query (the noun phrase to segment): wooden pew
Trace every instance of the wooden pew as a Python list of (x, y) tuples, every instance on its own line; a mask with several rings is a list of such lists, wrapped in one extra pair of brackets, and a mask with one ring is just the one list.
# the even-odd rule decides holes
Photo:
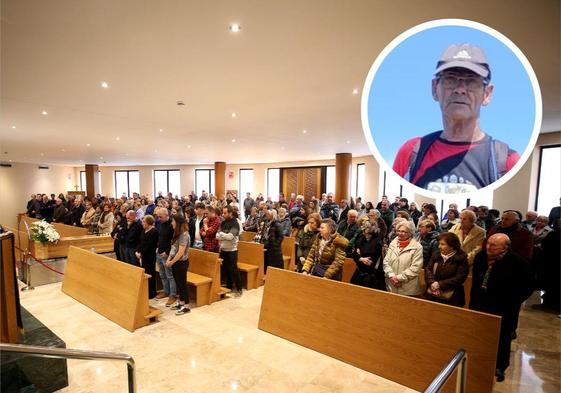
[(125, 263), (72, 246), (70, 245), (62, 288), (62, 292), (66, 294), (124, 328), (132, 332), (136, 329), (147, 325), (161, 313), (161, 311), (148, 305), (148, 280), (150, 276), (144, 273), (144, 269)]
[(356, 264), (352, 258), (345, 258), (342, 273), (342, 282), (349, 283), (356, 269)]
[(262, 244), (253, 242), (239, 241), (238, 244), (238, 268), (246, 277), (246, 289), (254, 289), (263, 284), (264, 266), (264, 248)]
[(292, 271), (295, 271), (296, 267), (296, 252), (295, 237), (284, 237), (281, 245), (284, 263), (284, 269)]
[(248, 231), (244, 231), (242, 232), (241, 232), (239, 237), (239, 241), (245, 241), (249, 242), (253, 241), (255, 237), (258, 234), (255, 232)]
[[(418, 391), (423, 391), (460, 348), (466, 349), (468, 356), (467, 393), (492, 393), (500, 325), (500, 317), (465, 309), (334, 281), (273, 268), (269, 268), (265, 285), (258, 328), (265, 331), (345, 362)], [(443, 390), (450, 393), (455, 387), (455, 374)]]
[(200, 250), (201, 249), (189, 248), (189, 265), (187, 279), (188, 284), (190, 288), (194, 289), (197, 306), (209, 305), (213, 302), (219, 300), (220, 286), (220, 270), (221, 260), (217, 253)]
[[(88, 235), (88, 231), (87, 228), (78, 227), (59, 223), (52, 223), (53, 226), (59, 234), (61, 238), (64, 237), (72, 237), (79, 236)], [(31, 227), (32, 223), (40, 220), (25, 216), (18, 216), (18, 218), (26, 222), (29, 227)], [(18, 221), (18, 223), (21, 227), (18, 229), (25, 231), (25, 226), (22, 222)]]

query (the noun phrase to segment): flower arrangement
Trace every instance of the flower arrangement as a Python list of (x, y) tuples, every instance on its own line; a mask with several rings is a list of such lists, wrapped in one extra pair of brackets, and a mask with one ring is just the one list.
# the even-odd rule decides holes
[(56, 243), (60, 238), (59, 233), (55, 230), (54, 226), (43, 220), (37, 221), (32, 224), (30, 229), (31, 233), (31, 240), (38, 241), (45, 245), (49, 242)]

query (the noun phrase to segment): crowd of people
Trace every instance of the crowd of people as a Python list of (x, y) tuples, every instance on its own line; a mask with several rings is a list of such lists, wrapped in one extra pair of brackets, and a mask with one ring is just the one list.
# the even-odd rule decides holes
[[(183, 197), (159, 194), (156, 198), (136, 194), (114, 198), (98, 195), (94, 198), (37, 194), (32, 196), (27, 205), (28, 216), (88, 228), (91, 233), (110, 234), (115, 240), (116, 259), (144, 268), (152, 277), (149, 283), (149, 298), (167, 299), (166, 305), (181, 315), (190, 311), (186, 283), (189, 249), (193, 247), (220, 254), (228, 287), (237, 298), (242, 295), (242, 284), (237, 265), (237, 245), (241, 231), (255, 232), (254, 241), (264, 243), (266, 267), (283, 268), (282, 241), (288, 235), (296, 238), (297, 272), (340, 281), (345, 258), (352, 258), (357, 266), (350, 283), (403, 295), (416, 297), (460, 307), (466, 306), (465, 281), (472, 275), (469, 308), (502, 316), (496, 375), (498, 381), (502, 381), (509, 362), (511, 340), (515, 338), (521, 304), (537, 289), (543, 289), (542, 306), (560, 313), (560, 206), (554, 208), (547, 217), (531, 211), (524, 214), (514, 210), (499, 211), (485, 206), (469, 206), (461, 211), (455, 203), (450, 205), (443, 218), (439, 219), (436, 207), (428, 202), (420, 206), (399, 196), (391, 203), (385, 195), (375, 206), (370, 202), (363, 203), (361, 198), (336, 201), (331, 193), (306, 201), (302, 195), (291, 194), (287, 199), (281, 192), (276, 202), (259, 194), (255, 199), (248, 192), (241, 202), (232, 192), (220, 198), (205, 192), (198, 196), (193, 193)], [(163, 290), (156, 292), (156, 263), (158, 267)]]

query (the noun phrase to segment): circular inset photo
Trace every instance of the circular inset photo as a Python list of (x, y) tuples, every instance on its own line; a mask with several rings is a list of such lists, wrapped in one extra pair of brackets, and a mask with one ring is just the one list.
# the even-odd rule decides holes
[(380, 164), (393, 171), (416, 187), (418, 192), (436, 197), (446, 194), (471, 193), (488, 187), (494, 189), (503, 184), (516, 174), (530, 155), (538, 137), (542, 118), (542, 99), (536, 76), (526, 57), (508, 38), (488, 26), (467, 20), (447, 19), (424, 23), (406, 31), (393, 40), (378, 56), (368, 74), (363, 91), (361, 112), (364, 133), (371, 151)]

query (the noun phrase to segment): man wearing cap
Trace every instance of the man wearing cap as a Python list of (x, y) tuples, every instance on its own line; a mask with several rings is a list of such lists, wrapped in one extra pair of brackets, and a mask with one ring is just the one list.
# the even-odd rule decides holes
[(480, 108), (490, 104), (494, 88), (491, 82), (491, 68), (482, 49), (470, 44), (454, 44), (446, 49), (438, 62), (432, 82), (432, 96), (439, 104), (442, 112), (443, 130), (409, 140), (400, 147), (394, 162), (393, 169), (400, 175), (417, 186), (434, 191), (450, 193), (470, 192), (489, 185), (501, 177), (515, 165), (519, 158), (519, 154), (509, 148), (507, 144), (493, 138), (480, 128)]

